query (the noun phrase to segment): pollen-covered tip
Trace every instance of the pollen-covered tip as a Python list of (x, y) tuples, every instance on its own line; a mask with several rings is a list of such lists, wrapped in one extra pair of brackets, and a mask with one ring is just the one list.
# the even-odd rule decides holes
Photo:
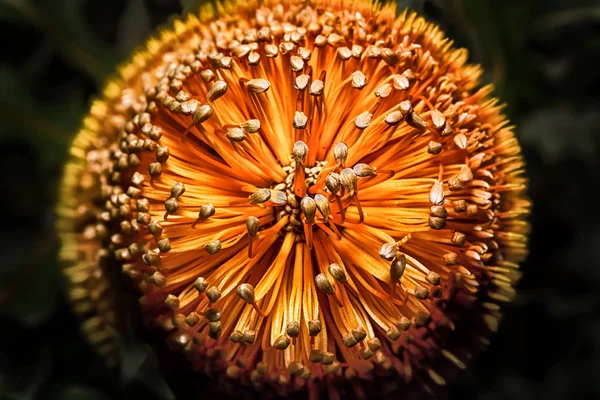
[(246, 226), (248, 233), (248, 235), (252, 238), (254, 238), (257, 234), (260, 227), (260, 222), (258, 218), (254, 216), (248, 216), (246, 220)]
[(352, 196), (356, 193), (357, 187), (357, 176), (353, 169), (349, 168), (344, 168), (340, 173), (340, 182), (342, 186), (343, 186), (350, 196)]
[(143, 225), (147, 225), (151, 223), (151, 215), (145, 212), (140, 212), (138, 214), (136, 222), (139, 224)]
[(204, 315), (208, 321), (213, 322), (219, 321), (221, 318), (221, 312), (216, 308), (209, 308), (205, 313)]
[(397, 246), (395, 242), (389, 242), (383, 244), (380, 249), (379, 252), (380, 257), (388, 261), (392, 261), (396, 255), (397, 253)]
[(308, 323), (309, 336), (315, 336), (319, 334), (322, 330), (322, 325), (320, 320), (316, 319), (312, 320), (309, 320)]
[(331, 283), (324, 274), (320, 273), (320, 274), (316, 275), (314, 279), (316, 287), (323, 292), (328, 295), (330, 295), (334, 293), (334, 288)]
[(354, 336), (353, 337), (352, 333), (348, 333), (348, 334), (342, 337), (342, 341), (346, 347), (351, 348), (358, 344), (358, 342)]
[(248, 89), (254, 93), (259, 94), (267, 91), (270, 87), (270, 82), (267, 80), (263, 78), (260, 78), (256, 79), (252, 79), (247, 82), (248, 88)]
[(360, 90), (364, 88), (367, 84), (368, 82), (364, 74), (360, 71), (356, 71), (351, 74), (352, 79), (351, 84), (352, 88), (354, 88)]
[(448, 215), (446, 208), (443, 206), (438, 205), (434, 205), (430, 207), (430, 215), (433, 216), (446, 219)]
[(382, 344), (379, 338), (375, 337), (374, 337), (367, 340), (367, 345), (370, 350), (374, 352), (378, 350), (382, 347)]
[(403, 331), (407, 331), (411, 326), (412, 324), (411, 320), (406, 317), (403, 316), (400, 320), (396, 322), (396, 324), (397, 328), (403, 330)]
[(331, 214), (329, 202), (326, 197), (320, 194), (316, 194), (314, 198), (316, 205), (317, 208), (321, 214), (324, 218), (328, 218)]
[[(333, 353), (331, 352), (323, 352), (321, 362), (323, 365), (330, 366), (334, 363), (335, 359), (335, 357)], [(333, 372), (335, 371), (330, 371)]]
[(157, 242), (157, 247), (158, 247), (160, 252), (162, 253), (166, 253), (170, 251), (171, 249), (171, 244), (169, 239), (167, 238), (163, 238)]
[(179, 208), (179, 204), (176, 198), (172, 197), (168, 199), (164, 202), (165, 209), (169, 214), (173, 214), (177, 212)]
[(304, 67), (304, 61), (301, 57), (297, 56), (291, 56), (290, 59), (290, 66), (293, 72), (301, 72)]
[(328, 269), (328, 270), (331, 276), (337, 281), (341, 283), (345, 283), (348, 279), (348, 278), (344, 270), (340, 265), (336, 263), (331, 263)]
[(256, 133), (260, 130), (261, 126), (260, 120), (256, 119), (250, 119), (240, 124), (240, 128), (246, 133), (252, 134)]
[(137, 187), (141, 186), (145, 179), (144, 175), (136, 171), (132, 176), (131, 179), (131, 183)]
[(369, 125), (371, 121), (372, 115), (369, 111), (365, 111), (357, 116), (354, 122), (354, 123), (357, 128), (362, 130), (367, 128)]
[(162, 168), (160, 163), (158, 162), (153, 162), (148, 165), (149, 174), (152, 178), (156, 179), (160, 176), (162, 172)]
[(133, 186), (129, 186), (126, 193), (126, 195), (134, 199), (136, 199), (140, 197), (141, 195), (141, 190)]
[(194, 286), (196, 290), (200, 293), (202, 293), (206, 290), (208, 286), (208, 282), (205, 278), (201, 277), (198, 277), (194, 282)]
[(444, 229), (446, 225), (446, 220), (447, 219), (434, 216), (430, 216), (429, 219), (429, 225), (432, 229), (439, 230)]
[(256, 336), (256, 332), (253, 330), (246, 329), (243, 333), (243, 339), (245, 343), (251, 344), (255, 342)]
[(309, 362), (314, 363), (320, 363), (322, 360), (323, 356), (323, 352), (319, 350), (315, 349), (313, 349), (309, 354)]
[(241, 283), (236, 289), (236, 293), (238, 297), (239, 297), (247, 303), (250, 304), (254, 304), (255, 301), (254, 288), (251, 284), (245, 283)]
[(294, 47), (294, 43), (285, 40), (279, 43), (279, 50), (282, 55), (286, 55), (292, 51)]
[(406, 116), (406, 123), (410, 126), (419, 130), (425, 130), (427, 126), (425, 121), (424, 121), (420, 115), (413, 111)]
[(227, 130), (226, 133), (227, 138), (232, 142), (238, 143), (242, 142), (246, 140), (246, 136), (243, 130), (244, 129), (242, 129), (238, 127), (234, 127)]
[(381, 53), (382, 58), (387, 64), (391, 66), (395, 66), (399, 61), (399, 58), (397, 53), (393, 50), (389, 48), (384, 48)]
[(338, 47), (336, 51), (336, 54), (337, 58), (343, 61), (345, 61), (351, 58), (352, 57), (352, 53), (350, 49), (347, 47)]
[(174, 184), (171, 189), (171, 197), (176, 198), (180, 197), (181, 195), (185, 193), (185, 187), (183, 183), (182, 182), (178, 182)]
[(294, 117), (293, 122), (292, 126), (296, 129), (305, 129), (308, 121), (308, 118), (305, 113), (300, 111), (296, 111)]
[(207, 83), (213, 80), (216, 76), (214, 72), (210, 69), (204, 69), (200, 74), (200, 78), (201, 78), (203, 82)]
[(311, 83), (309, 91), (309, 94), (313, 96), (319, 96), (322, 94), (324, 87), (324, 83), (321, 79), (316, 79)]
[(217, 321), (213, 322), (209, 322), (208, 324), (209, 330), (209, 337), (216, 339), (219, 337), (222, 330), (222, 325), (221, 321)]
[(433, 271), (431, 271), (427, 274), (426, 279), (427, 281), (433, 285), (437, 285), (440, 283), (441, 279), (440, 275), (437, 273)]
[(155, 271), (150, 277), (150, 282), (156, 286), (160, 288), (164, 287), (166, 280), (163, 274), (162, 275), (159, 271)]
[(243, 338), (243, 334), (242, 332), (238, 330), (233, 330), (229, 337), (229, 338), (232, 342), (236, 343), (240, 342)]
[(215, 214), (215, 208), (212, 203), (207, 203), (202, 206), (200, 210), (198, 215), (198, 219), (200, 222), (204, 222)]
[(293, 375), (300, 376), (302, 373), (305, 367), (301, 362), (297, 361), (293, 361), (289, 364), (288, 369), (289, 373)]
[(293, 146), (292, 153), (293, 158), (296, 163), (302, 165), (305, 163), (307, 155), (309, 150), (308, 146), (305, 142), (301, 141), (297, 141)]
[(462, 181), (457, 177), (459, 176), (452, 176), (448, 181), (448, 186), (451, 191), (461, 190), (464, 187)]
[(456, 265), (457, 259), (458, 257), (456, 253), (445, 253), (442, 258), (445, 266), (452, 266)]
[(463, 212), (467, 210), (467, 204), (465, 200), (456, 200), (452, 202), (453, 208), (455, 212), (459, 213)]
[(282, 206), (286, 204), (288, 199), (286, 193), (279, 190), (270, 189), (270, 202), (277, 206)]
[(226, 82), (221, 80), (216, 80), (212, 85), (207, 95), (207, 99), (212, 102), (223, 96), (227, 91), (228, 90), (228, 86)]
[(337, 142), (333, 149), (334, 158), (339, 165), (344, 165), (348, 155), (348, 146), (343, 142)]
[(303, 91), (308, 87), (309, 79), (310, 81), (310, 76), (306, 74), (301, 74), (296, 77), (294, 86), (296, 90)]
[(386, 331), (386, 337), (392, 341), (394, 341), (400, 338), (401, 334), (400, 330), (397, 328), (393, 326)]
[(399, 111), (405, 116), (412, 112), (412, 105), (410, 100), (405, 100), (401, 102), (400, 102), (398, 106)]
[(390, 266), (390, 279), (391, 283), (396, 283), (401, 279), (405, 269), (406, 265), (406, 258), (404, 254), (400, 254), (394, 258)]
[(467, 213), (466, 211), (467, 217), (473, 218), (477, 216), (479, 210), (476, 204), (470, 204), (467, 208)]
[[(312, 52), (309, 48), (305, 47), (299, 47), (297, 52), (299, 57), (301, 57), (304, 61), (308, 61), (310, 60), (312, 56)], [(299, 36), (298, 40), (302, 40), (306, 38), (303, 36)], [(292, 41), (296, 42), (293, 38)], [(294, 35), (294, 33), (291, 34)]]
[(284, 335), (279, 335), (281, 336), (277, 337), (273, 343), (273, 347), (279, 350), (284, 350), (288, 348), (291, 342), (289, 338), (288, 337)]
[(212, 255), (216, 254), (217, 253), (221, 250), (221, 242), (218, 240), (213, 240), (209, 242), (204, 246), (204, 247), (207, 252)]
[(384, 117), (384, 122), (389, 125), (392, 126), (398, 125), (403, 119), (404, 118), (404, 114), (400, 111), (399, 110), (395, 110), (386, 115), (385, 119)]
[(388, 97), (391, 93), (392, 91), (392, 87), (388, 82), (384, 84), (377, 87), (374, 93), (376, 97), (379, 97), (383, 99)]
[(180, 302), (180, 301), (178, 297), (172, 294), (168, 294), (164, 302), (165, 305), (172, 310), (176, 310), (179, 308)]
[(463, 246), (466, 240), (466, 236), (464, 233), (456, 231), (457, 232), (454, 232), (451, 238), (451, 241), (455, 244), (459, 246)]
[(465, 133), (458, 133), (454, 138), (454, 142), (459, 149), (464, 150), (467, 148), (467, 139), (466, 135), (463, 134)]
[(298, 322), (296, 321), (291, 321), (287, 323), (286, 328), (286, 334), (290, 337), (295, 338), (299, 336), (300, 332), (300, 326)]
[(213, 110), (211, 106), (206, 104), (199, 107), (197, 111), (194, 114), (193, 118), (193, 122), (196, 124), (201, 124), (209, 119), (213, 114)]
[(150, 232), (154, 237), (158, 237), (162, 234), (163, 230), (163, 229), (159, 222), (154, 220), (155, 221), (150, 221), (147, 226), (148, 226), (148, 229)]
[(430, 202), (434, 205), (442, 205), (444, 201), (444, 193), (443, 184), (439, 181), (435, 181), (430, 191), (429, 198)]
[(427, 288), (421, 287), (417, 287), (415, 290), (415, 297), (416, 297), (421, 300), (426, 300), (429, 296), (429, 291)]
[(361, 342), (362, 341), (366, 338), (367, 334), (364, 328), (360, 326), (351, 330), (352, 335), (357, 342)]
[(393, 85), (395, 89), (400, 91), (408, 89), (410, 85), (408, 78), (405, 75), (401, 74), (395, 74), (392, 79)]
[(249, 197), (250, 202), (253, 204), (261, 204), (267, 201), (271, 198), (271, 191), (268, 189), (259, 189), (251, 194)]
[(353, 169), (355, 173), (358, 177), (370, 177), (375, 176), (377, 175), (376, 170), (375, 168), (367, 164), (363, 163), (359, 163), (354, 165)]
[(218, 288), (214, 286), (210, 286), (206, 291), (206, 295), (210, 302), (214, 303), (220, 299), (222, 294)]
[(432, 141), (429, 142), (427, 150), (428, 150), (428, 153), (435, 155), (439, 154), (442, 151), (443, 147), (442, 143), (437, 142), (432, 140)]
[(464, 184), (466, 184), (472, 181), (473, 179), (473, 174), (471, 168), (470, 169), (468, 165), (463, 165), (460, 170), (458, 176), (459, 180)]
[(316, 212), (316, 203), (314, 199), (309, 196), (305, 196), (301, 201), (300, 206), (300, 208), (306, 220), (306, 223), (313, 223), (315, 218)]
[(443, 113), (436, 109), (431, 112), (431, 120), (434, 128), (439, 131), (444, 129), (446, 124), (446, 119)]
[(152, 126), (148, 134), (149, 138), (155, 141), (159, 141), (162, 136), (162, 130), (160, 127), (156, 126)]
[(165, 163), (168, 159), (170, 154), (169, 152), (169, 148), (165, 146), (157, 146), (156, 149), (156, 159), (160, 164)]
[(325, 184), (330, 193), (336, 195), (339, 191), (341, 187), (340, 180), (340, 176), (336, 173), (333, 172), (329, 174), (328, 175), (325, 180)]

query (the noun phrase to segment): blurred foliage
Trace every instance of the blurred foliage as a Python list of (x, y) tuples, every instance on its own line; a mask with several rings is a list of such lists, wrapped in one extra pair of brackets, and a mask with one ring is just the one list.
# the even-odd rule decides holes
[[(592, 199), (599, 179), (600, 77), (596, 69), (600, 58), (600, 2), (593, 0), (399, 0), (400, 6), (410, 6), (440, 23), (457, 44), (469, 48), (472, 60), (485, 66), (485, 81), (494, 83), (519, 134), (526, 155), (534, 205), (531, 256), (523, 268), (525, 272), (517, 301), (508, 307), (503, 324), (489, 351), (478, 361), (469, 376), (451, 388), (452, 397), (487, 399), (529, 399), (600, 398), (597, 372), (600, 368), (600, 226)], [(6, 181), (4, 206), (0, 208), (0, 231), (2, 259), (0, 281), (0, 399), (105, 399), (128, 398), (165, 399), (174, 398), (158, 367), (156, 357), (148, 345), (124, 339), (122, 346), (127, 357), (120, 378), (107, 371), (78, 333), (77, 322), (65, 302), (56, 264), (56, 239), (53, 233), (53, 207), (67, 147), (91, 99), (118, 61), (123, 60), (156, 27), (183, 10), (194, 10), (199, 0), (0, 0), (0, 167)]]

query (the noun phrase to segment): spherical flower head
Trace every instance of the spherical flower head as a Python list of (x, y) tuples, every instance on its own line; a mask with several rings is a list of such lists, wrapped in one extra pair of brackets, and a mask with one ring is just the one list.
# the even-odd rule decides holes
[(529, 204), (520, 147), (489, 86), (478, 88), (481, 68), (467, 63), (467, 51), (454, 48), (440, 30), (410, 11), (396, 16), (395, 6), (358, 1), (248, 1), (205, 8), (176, 22), (146, 43), (106, 86), (102, 97), (94, 102), (72, 147), (58, 208), (61, 252), (74, 306), (84, 319), (83, 328), (111, 364), (119, 363), (114, 333), (120, 315), (114, 294), (115, 285), (133, 285), (139, 291), (139, 306), (149, 326), (167, 331), (169, 347), (187, 355), (192, 367), (218, 377), (282, 394), (304, 389), (315, 390), (352, 384), (356, 394), (364, 393), (366, 382), (385, 382), (380, 388), (394, 389), (402, 382), (417, 382), (420, 389), (445, 384), (450, 365), (461, 370), (497, 327), (501, 304), (512, 299), (519, 266), (526, 254)]

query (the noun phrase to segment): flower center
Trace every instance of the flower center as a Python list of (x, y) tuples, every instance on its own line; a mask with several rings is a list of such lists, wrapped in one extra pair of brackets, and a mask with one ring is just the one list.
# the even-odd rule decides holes
[[(300, 206), (302, 199), (294, 193), (294, 187), (297, 165), (295, 160), (290, 155), (290, 165), (283, 167), (284, 171), (288, 174), (284, 182), (274, 185), (272, 190), (277, 190), (285, 192), (287, 196), (286, 205), (273, 208), (278, 221), (287, 216), (289, 221), (280, 232), (282, 236), (287, 232), (293, 231), (301, 235), (303, 239), (303, 223), (301, 217), (301, 208)], [(313, 167), (304, 167), (304, 184), (308, 191), (317, 181), (319, 175), (328, 162), (325, 161), (316, 161)]]
[[(367, 164), (361, 163), (351, 166), (346, 165), (348, 154), (348, 145), (339, 141), (333, 148), (333, 157), (335, 161), (331, 166), (326, 160), (310, 161), (308, 145), (302, 141), (297, 141), (293, 147), (288, 166), (282, 167), (287, 174), (285, 181), (257, 190), (249, 196), (250, 203), (265, 207), (272, 207), (275, 217), (274, 222), (266, 228), (283, 236), (289, 232), (295, 232), (298, 239), (306, 242), (308, 248), (312, 250), (314, 226), (321, 229), (329, 236), (341, 240), (341, 234), (336, 224), (361, 224), (364, 220), (364, 214), (358, 198), (358, 186), (359, 180), (371, 185), (382, 178), (387, 179), (393, 175), (393, 171), (379, 171), (383, 174), (378, 174), (375, 168)], [(251, 240), (258, 234), (259, 227), (256, 218), (248, 218), (247, 225)], [(349, 206), (356, 210), (347, 218)], [(253, 255), (251, 243), (248, 254)]]

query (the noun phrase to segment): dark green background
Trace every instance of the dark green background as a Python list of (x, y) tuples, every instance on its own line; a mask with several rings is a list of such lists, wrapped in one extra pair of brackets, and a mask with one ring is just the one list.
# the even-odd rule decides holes
[[(565, 399), (600, 398), (600, 205), (596, 191), (600, 176), (599, 162), (600, 138), (600, 73), (600, 2), (591, 0), (450, 0), (444, 1), (400, 0), (441, 23), (458, 44), (470, 48), (472, 61), (486, 65), (485, 81), (494, 82), (520, 137), (528, 164), (530, 194), (535, 204), (532, 217), (531, 255), (523, 267), (524, 275), (516, 302), (507, 307), (505, 320), (489, 351), (474, 365), (472, 372), (450, 390), (453, 398), (504, 399)], [(142, 343), (129, 343), (123, 373), (118, 378), (108, 373), (78, 333), (77, 322), (65, 302), (57, 269), (53, 209), (61, 167), (70, 141), (89, 102), (105, 77), (151, 30), (185, 8), (193, 8), (196, 0), (0, 0), (0, 183), (1, 191), (0, 222), (0, 399), (160, 399), (172, 396), (157, 370), (155, 358)]]

